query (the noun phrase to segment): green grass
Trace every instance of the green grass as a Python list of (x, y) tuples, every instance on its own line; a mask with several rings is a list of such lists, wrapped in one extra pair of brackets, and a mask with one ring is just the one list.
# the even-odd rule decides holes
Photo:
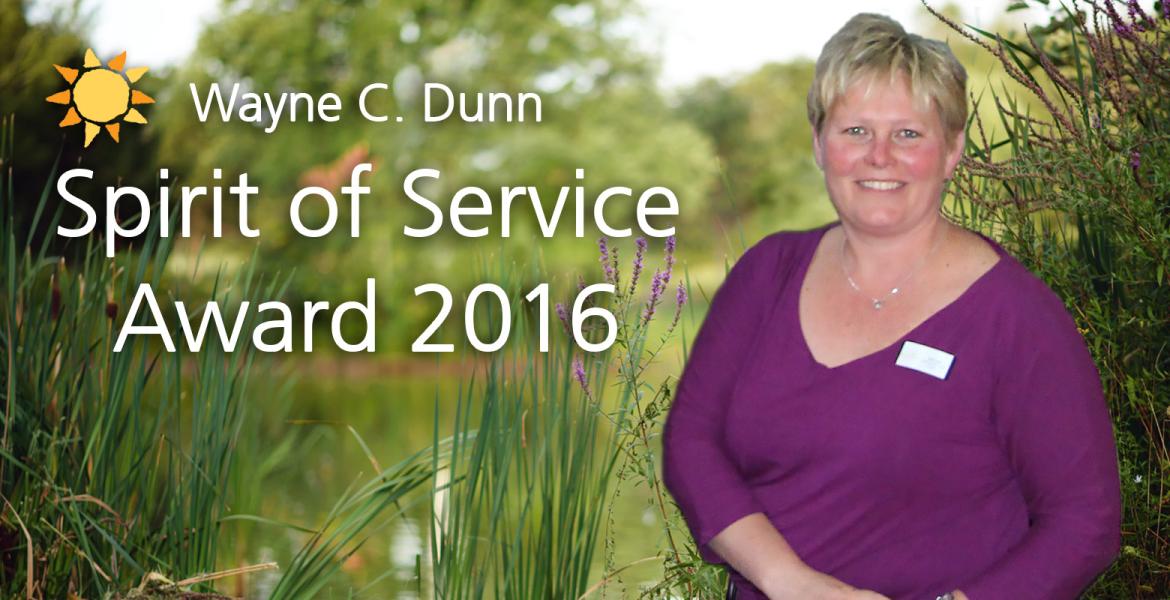
[[(122, 352), (111, 352), (116, 330), (139, 283), (148, 282), (164, 297), (163, 274), (171, 249), (169, 240), (157, 237), (156, 223), (137, 248), (111, 260), (104, 258), (99, 241), (89, 238), (65, 260), (55, 226), (63, 217), (63, 204), (50, 198), (51, 180), (38, 199), (15, 198), (9, 169), (12, 123), (6, 122), (1, 153), (6, 167), (0, 177), (0, 263), (5, 268), (0, 296), (0, 359), (5, 365), (0, 385), (3, 431), (0, 441), (0, 480), (5, 506), (0, 531), (5, 543), (0, 594), (6, 597), (100, 597), (129, 590), (154, 570), (176, 580), (213, 570), (234, 456), (252, 354), (246, 350), (229, 355), (213, 345), (198, 354), (168, 353), (133, 337)], [(212, 298), (227, 301), (275, 292), (271, 284), (259, 291), (254, 274), (248, 270), (227, 281), (217, 281)], [(31, 221), (20, 211), (34, 206)]]

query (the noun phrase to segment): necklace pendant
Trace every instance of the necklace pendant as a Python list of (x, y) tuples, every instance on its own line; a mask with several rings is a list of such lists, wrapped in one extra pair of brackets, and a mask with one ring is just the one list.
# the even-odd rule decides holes
[(884, 304), (882, 300), (873, 300), (873, 308), (876, 310), (880, 310), (883, 308)]

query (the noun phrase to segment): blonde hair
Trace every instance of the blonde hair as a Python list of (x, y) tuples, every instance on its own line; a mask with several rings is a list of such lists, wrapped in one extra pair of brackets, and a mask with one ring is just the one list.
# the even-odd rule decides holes
[(911, 93), (926, 106), (934, 105), (948, 134), (955, 135), (964, 131), (967, 117), (966, 72), (945, 42), (908, 33), (897, 21), (882, 15), (863, 13), (851, 18), (825, 45), (816, 63), (814, 78), (807, 97), (808, 120), (818, 134), (834, 102), (845, 93), (852, 84), (865, 79), (872, 83), (884, 77), (893, 85), (899, 76), (906, 77)]

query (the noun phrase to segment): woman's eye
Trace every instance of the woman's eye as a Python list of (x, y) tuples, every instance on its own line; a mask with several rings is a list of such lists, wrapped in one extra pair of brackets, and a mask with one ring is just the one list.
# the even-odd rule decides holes
[(847, 135), (863, 135), (865, 132), (865, 128), (858, 126), (852, 126), (854, 127), (849, 127), (844, 130)]
[(905, 138), (917, 138), (921, 136), (917, 131), (910, 129), (905, 129), (901, 131), (901, 136)]

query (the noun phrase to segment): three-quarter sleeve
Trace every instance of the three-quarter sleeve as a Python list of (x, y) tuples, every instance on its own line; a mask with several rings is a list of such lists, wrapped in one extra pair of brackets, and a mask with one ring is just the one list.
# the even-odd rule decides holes
[(1030, 526), (1022, 540), (990, 568), (958, 587), (972, 600), (1055, 600), (1074, 599), (1112, 562), (1120, 549), (1121, 507), (1116, 447), (1111, 420), (1096, 368), (1082, 338), (1060, 299), (1038, 280), (1032, 280), (1037, 289), (1020, 290), (1018, 317), (1006, 319), (997, 325), (1007, 328), (1004, 347), (997, 349), (996, 380), (992, 405), (995, 430), (1027, 506)]
[(663, 438), (663, 480), (680, 509), (705, 561), (716, 563), (726, 562), (709, 548), (710, 539), (743, 516), (763, 511), (726, 450), (723, 432), (727, 404), (741, 368), (745, 352), (774, 301), (781, 250), (777, 233), (748, 250), (731, 270), (715, 295), (694, 341), (665, 424)]

